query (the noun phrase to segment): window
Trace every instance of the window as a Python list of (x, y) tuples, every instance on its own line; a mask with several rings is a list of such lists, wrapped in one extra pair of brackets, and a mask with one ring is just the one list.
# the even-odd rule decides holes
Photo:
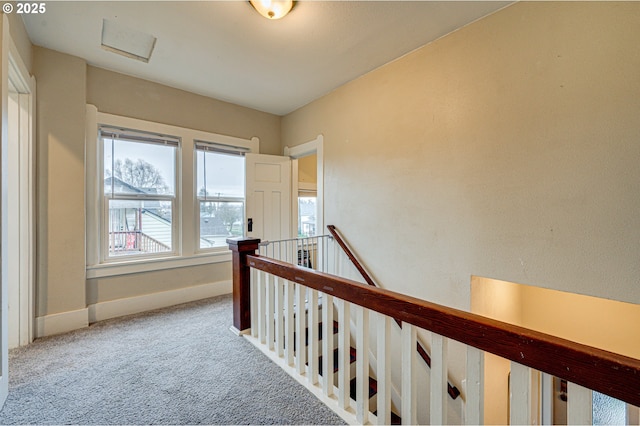
[(317, 197), (315, 191), (304, 191), (300, 190), (298, 197), (298, 237), (303, 238), (309, 237), (317, 235), (317, 230), (316, 213), (317, 209), (316, 204)]
[(105, 260), (116, 258), (135, 256), (155, 256), (175, 252), (175, 245), (176, 175), (177, 151), (180, 146), (180, 138), (118, 128), (103, 126), (99, 129), (103, 152), (103, 214), (101, 240)]
[(97, 278), (229, 261), (230, 255), (226, 241), (229, 236), (242, 235), (244, 216), (244, 153), (259, 153), (259, 139), (255, 137), (247, 139), (99, 112), (94, 105), (87, 105), (87, 137), (86, 152), (87, 172), (86, 180), (87, 278)]
[(248, 149), (230, 147), (196, 140), (195, 146), (196, 154), (196, 170), (197, 174), (196, 191), (197, 211), (199, 215), (199, 249), (208, 249), (222, 247), (227, 248), (226, 239), (230, 237), (242, 236), (244, 231), (245, 163), (244, 154)]

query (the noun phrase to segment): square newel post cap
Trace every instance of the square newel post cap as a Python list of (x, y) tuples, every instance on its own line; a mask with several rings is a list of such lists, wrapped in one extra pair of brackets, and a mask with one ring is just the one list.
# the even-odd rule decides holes
[(226, 241), (229, 246), (230, 250), (240, 252), (246, 252), (248, 251), (253, 252), (259, 248), (260, 239), (252, 238), (237, 237), (235, 238), (228, 238)]

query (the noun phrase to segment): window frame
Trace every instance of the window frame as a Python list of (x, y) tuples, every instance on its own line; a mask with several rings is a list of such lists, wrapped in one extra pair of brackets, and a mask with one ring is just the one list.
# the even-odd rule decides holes
[[(199, 190), (197, 183), (198, 164), (197, 161), (198, 152), (202, 151), (206, 157), (207, 152), (240, 156), (244, 159), (246, 153), (252, 152), (248, 148), (237, 146), (221, 145), (217, 142), (213, 142), (202, 140), (196, 140), (194, 144), (194, 172), (195, 176), (194, 181), (194, 202), (194, 212), (197, 217), (196, 224), (196, 251), (202, 253), (209, 253), (224, 250), (228, 250), (228, 247), (223, 246), (205, 247), (200, 247), (201, 233), (201, 202), (238, 202), (242, 203), (242, 224), (243, 230), (242, 235), (245, 235), (244, 229), (246, 217), (246, 183), (245, 181), (244, 197), (231, 197), (227, 196), (223, 197), (201, 196), (198, 194)], [(246, 178), (246, 166), (244, 172)], [(206, 176), (205, 178), (205, 188), (206, 186)], [(200, 147), (207, 147), (206, 149)]]
[[(246, 148), (249, 153), (259, 153), (259, 138), (253, 137), (248, 139), (203, 131), (100, 112), (94, 105), (86, 104), (86, 162), (85, 166), (86, 236), (86, 263), (87, 279), (115, 276), (126, 274), (160, 270), (230, 261), (230, 250), (202, 251), (198, 249), (199, 220), (194, 218), (196, 176), (195, 153), (195, 141), (207, 141), (223, 146)], [(124, 128), (165, 135), (172, 135), (181, 139), (181, 145), (177, 153), (175, 199), (173, 207), (175, 234), (172, 245), (173, 253), (165, 252), (160, 256), (121, 256), (104, 261), (103, 254), (105, 249), (102, 245), (100, 235), (105, 225), (102, 220), (104, 207), (103, 180), (103, 153), (100, 149), (99, 125)]]
[[(108, 194), (105, 190), (104, 179), (104, 160), (105, 138), (102, 134), (101, 128), (114, 127), (103, 123), (98, 123), (98, 149), (101, 153), (99, 171), (101, 184), (99, 189), (102, 205), (102, 218), (99, 236), (101, 247), (100, 252), (101, 256), (100, 263), (117, 263), (139, 259), (150, 259), (174, 256), (180, 254), (179, 237), (177, 222), (178, 214), (176, 202), (179, 196), (178, 184), (180, 173), (180, 158), (182, 142), (180, 137), (166, 135), (139, 129), (122, 129), (123, 133), (136, 133), (150, 137), (167, 137), (178, 140), (174, 148), (174, 172), (173, 181), (174, 191), (173, 195), (157, 194)], [(110, 218), (109, 205), (110, 200), (129, 201), (169, 201), (171, 205), (171, 250), (162, 252), (148, 254), (146, 253), (121, 255), (111, 255), (109, 248), (110, 239), (108, 235)], [(111, 141), (120, 140), (129, 142), (156, 145), (160, 145), (160, 142), (154, 143), (133, 140), (125, 137), (119, 139), (111, 137)]]

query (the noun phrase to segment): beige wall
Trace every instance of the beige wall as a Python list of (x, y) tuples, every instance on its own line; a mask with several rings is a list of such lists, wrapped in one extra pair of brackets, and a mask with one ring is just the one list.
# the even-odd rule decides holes
[(640, 304), (634, 304), (551, 290), (521, 285), (522, 314), (521, 324), (532, 329), (562, 337), (574, 341), (628, 356), (633, 358), (640, 359), (640, 332), (638, 328), (640, 321)]
[(280, 144), (280, 117), (169, 87), (159, 84), (95, 67), (89, 65), (87, 75), (87, 103), (95, 105), (99, 111), (119, 115), (242, 138), (249, 139), (255, 136), (260, 139), (260, 152), (267, 154), (282, 155)]
[(320, 134), (324, 135), (326, 223), (336, 225), (385, 287), (448, 305), (468, 309), (470, 276), (478, 275), (640, 304), (640, 265), (637, 254), (640, 250), (640, 167), (640, 78), (640, 3), (584, 2), (520, 2), (470, 25), (358, 79), (283, 118), (283, 146), (292, 146)]
[[(9, 24), (11, 37), (14, 42), (23, 62), (30, 72), (32, 68), (32, 46), (22, 20), (17, 13), (7, 14)], [(15, 6), (15, 2), (13, 2)]]
[[(231, 104), (180, 90), (137, 78), (90, 66), (87, 73), (87, 103), (94, 105), (102, 112), (221, 134), (244, 138), (256, 136), (260, 139), (260, 152), (271, 154), (281, 153), (280, 144), (280, 117)], [(88, 299), (86, 303), (91, 304), (158, 292), (190, 287), (197, 285), (231, 280), (230, 262), (219, 264), (214, 264), (168, 270), (93, 279), (87, 281)], [(183, 214), (193, 214), (192, 205), (183, 206)]]
[(37, 82), (37, 140), (36, 144), (37, 182), (37, 268), (36, 311), (37, 316), (82, 309), (86, 308), (85, 287), (85, 225), (84, 172), (86, 72), (86, 63), (82, 59), (35, 46), (33, 57), (33, 69)]
[(92, 304), (132, 297), (204, 284), (231, 280), (231, 270), (229, 262), (209, 265), (203, 265), (142, 273), (122, 275), (114, 277), (98, 278), (87, 280), (87, 304)]
[[(419, 49), (352, 82), (282, 118), (283, 146), (293, 146), (324, 134), (324, 173), (325, 223), (336, 225), (378, 282), (386, 288), (456, 308), (470, 309), (470, 278), (475, 275), (640, 304), (640, 214), (640, 142), (640, 2), (519, 2)], [(462, 385), (466, 358), (461, 348), (450, 349), (450, 378), (457, 387)]]
[(313, 184), (317, 183), (317, 155), (313, 154), (298, 159), (298, 182), (301, 182)]
[[(146, 293), (156, 281), (164, 289), (174, 288), (170, 277), (195, 277), (193, 282), (176, 279), (176, 286), (202, 283), (202, 267), (135, 275), (138, 284), (128, 287), (125, 277), (91, 280), (86, 298), (84, 274), (84, 102), (95, 104), (101, 111), (241, 137), (259, 136), (263, 153), (278, 154), (283, 146), (292, 146), (324, 133), (326, 221), (339, 227), (375, 275), (386, 287), (453, 306), (469, 309), (469, 281), (473, 274), (640, 304), (638, 245), (640, 238), (639, 198), (640, 168), (636, 167), (640, 152), (640, 80), (636, 79), (640, 63), (640, 3), (564, 3), (534, 2), (517, 4), (450, 35), (357, 80), (283, 118), (280, 144), (280, 118), (127, 76), (88, 66), (81, 59), (35, 47), (32, 60), (38, 85), (38, 316), (82, 308), (88, 303)], [(210, 277), (229, 277), (214, 266)]]
[(245, 138), (260, 137), (261, 153), (280, 153), (280, 117), (226, 103), (124, 75), (89, 66), (81, 59), (39, 47), (33, 47), (33, 66), (38, 86), (37, 126), (38, 210), (38, 252), (37, 317), (87, 308), (90, 304), (210, 283), (231, 280), (230, 263), (214, 264), (88, 280), (85, 279), (85, 190), (84, 186), (85, 108), (86, 103), (94, 104), (103, 112)]

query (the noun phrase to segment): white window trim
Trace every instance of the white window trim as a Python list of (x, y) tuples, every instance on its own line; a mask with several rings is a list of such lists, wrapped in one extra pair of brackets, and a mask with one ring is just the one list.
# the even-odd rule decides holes
[[(193, 209), (196, 204), (195, 180), (196, 180), (194, 141), (208, 141), (227, 146), (244, 148), (253, 153), (259, 153), (259, 138), (246, 139), (196, 130), (99, 112), (94, 105), (86, 104), (86, 181), (87, 278), (94, 278), (199, 265), (209, 263), (225, 262), (230, 260), (229, 249), (224, 249), (201, 251), (198, 247), (199, 230)], [(100, 237), (102, 216), (101, 207), (103, 203), (100, 187), (102, 183), (100, 171), (102, 154), (99, 148), (99, 125), (107, 125), (181, 137), (182, 143), (177, 155), (178, 161), (176, 169), (175, 225), (176, 233), (174, 240), (175, 253), (159, 257), (131, 258), (110, 258), (106, 261), (101, 259), (104, 248), (100, 247)]]
[(132, 259), (117, 263), (112, 262), (91, 267), (87, 267), (86, 274), (86, 278), (89, 279), (123, 275), (137, 273), (170, 269), (231, 261), (231, 252), (227, 250), (225, 251), (210, 252), (191, 256), (176, 256), (160, 258), (148, 258), (143, 260), (137, 259)]
[[(317, 182), (316, 186), (317, 208), (317, 229), (320, 235), (323, 235), (325, 231), (324, 224), (324, 136), (321, 134), (314, 139), (296, 146), (290, 147), (288, 146), (284, 147), (284, 155), (296, 159), (309, 155), (316, 154), (317, 162)], [(293, 200), (297, 199), (298, 189), (298, 183), (296, 178), (292, 182), (291, 195)], [(291, 222), (291, 229), (292, 235), (297, 235), (297, 223)], [(297, 203), (292, 203), (293, 217), (297, 216)], [(297, 167), (297, 163), (294, 162), (294, 167)], [(294, 173), (297, 175), (297, 168)]]

